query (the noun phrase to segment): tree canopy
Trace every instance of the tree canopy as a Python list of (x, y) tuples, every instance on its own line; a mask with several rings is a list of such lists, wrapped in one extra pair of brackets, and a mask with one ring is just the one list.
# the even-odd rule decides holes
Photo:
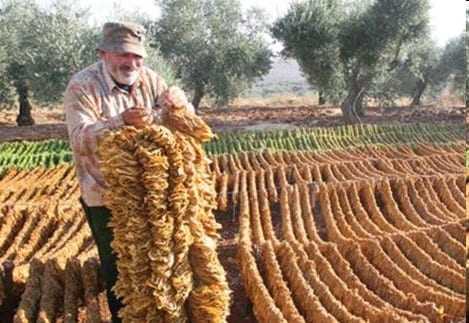
[(20, 125), (33, 123), (30, 113), (31, 106), (30, 99), (44, 103), (57, 102), (61, 97), (71, 75), (96, 60), (96, 54), (95, 50), (98, 34), (96, 29), (90, 27), (86, 20), (88, 13), (64, 1), (57, 2), (48, 10), (42, 9), (34, 2), (22, 0), (8, 0), (2, 2), (0, 8), (0, 34), (2, 38), (2, 42), (0, 51), (3, 55), (0, 64), (5, 71), (2, 88), (3, 92), (2, 98), (6, 100), (13, 100), (12, 94), (16, 92), (20, 102), (20, 115), (17, 121)]
[(259, 10), (252, 10), (245, 14), (242, 11), (239, 1), (219, 0), (158, 0), (162, 13), (161, 19), (156, 22), (155, 27), (154, 46), (158, 48), (166, 59), (175, 67), (176, 75), (187, 89), (193, 90), (194, 96), (192, 102), (197, 109), (203, 96), (209, 95), (215, 99), (218, 104), (223, 104), (236, 96), (256, 79), (269, 71), (271, 64), (271, 52), (261, 33), (266, 29), (265, 19)]
[(391, 0), (357, 1), (333, 0), (307, 0), (292, 4), (287, 14), (275, 22), (272, 28), (273, 36), (283, 42), (286, 49), (284, 53), (298, 60), (309, 80), (330, 96), (338, 96), (342, 102), (341, 106), (344, 117), (349, 122), (357, 122), (363, 114), (363, 99), (381, 72), (389, 72), (397, 67), (403, 46), (418, 39), (428, 31), (428, 16), (429, 4), (427, 0)]

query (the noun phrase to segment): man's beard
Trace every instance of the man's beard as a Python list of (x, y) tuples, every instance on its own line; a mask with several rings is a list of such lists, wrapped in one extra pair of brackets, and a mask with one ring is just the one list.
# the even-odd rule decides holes
[(115, 81), (121, 84), (127, 85), (131, 85), (136, 82), (139, 76), (139, 69), (136, 70), (129, 73), (123, 72), (120, 68), (116, 66), (114, 70), (113, 69), (110, 65), (109, 63), (104, 60), (104, 64), (107, 70)]

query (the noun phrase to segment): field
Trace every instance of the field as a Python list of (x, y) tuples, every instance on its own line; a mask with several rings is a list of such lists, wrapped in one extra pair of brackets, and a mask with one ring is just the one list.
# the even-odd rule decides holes
[[(204, 147), (210, 159), (218, 196), (216, 218), (222, 225), (219, 256), (226, 270), (233, 293), (231, 322), (437, 322), (460, 322), (465, 316), (466, 217), (465, 132), (463, 123), (426, 123), (384, 124), (377, 125), (314, 127), (254, 132), (234, 124), (241, 132), (226, 133)], [(65, 140), (53, 139), (33, 142), (16, 141), (0, 144), (0, 286), (1, 322), (108, 322), (110, 317), (99, 273), (96, 249), (78, 200), (79, 190), (68, 145)], [(285, 123), (305, 118), (301, 111), (297, 114), (284, 113)], [(325, 111), (321, 125), (335, 123), (334, 114)], [(220, 117), (204, 111), (216, 129)], [(273, 111), (256, 109), (260, 120)], [(429, 115), (410, 116), (424, 122)], [(453, 116), (445, 115), (442, 121), (452, 121)], [(249, 119), (249, 110), (238, 115)], [(394, 119), (410, 122), (401, 115)]]

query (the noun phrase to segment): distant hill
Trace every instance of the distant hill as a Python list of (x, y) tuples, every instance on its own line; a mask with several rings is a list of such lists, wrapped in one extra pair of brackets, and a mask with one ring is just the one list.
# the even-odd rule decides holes
[(307, 82), (300, 70), (300, 68), (296, 60), (290, 59), (285, 60), (285, 59), (278, 58), (273, 63), (272, 68), (266, 76), (256, 82), (252, 88), (244, 93), (244, 96), (268, 96), (280, 94), (291, 93), (298, 95), (303, 95), (312, 90), (311, 86)]

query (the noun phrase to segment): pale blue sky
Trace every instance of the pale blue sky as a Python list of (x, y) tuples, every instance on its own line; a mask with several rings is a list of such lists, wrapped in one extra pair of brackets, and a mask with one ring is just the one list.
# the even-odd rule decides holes
[[(430, 0), (431, 4), (430, 20), (432, 31), (432, 37), (436, 40), (438, 45), (443, 46), (447, 40), (460, 34), (465, 28), (465, 11), (466, 1), (462, 0)], [(120, 0), (80, 0), (80, 7), (90, 7), (94, 22), (100, 24), (113, 17), (115, 10), (113, 9), (115, 5), (127, 11), (137, 11), (145, 13), (152, 17), (156, 17), (159, 12), (154, 0), (140, 0), (136, 1)], [(268, 14), (272, 20), (281, 16), (286, 12), (289, 6), (290, 0), (240, 0), (244, 9), (254, 6), (264, 9)], [(40, 3), (45, 4), (51, 3), (54, 0), (39, 0)]]

